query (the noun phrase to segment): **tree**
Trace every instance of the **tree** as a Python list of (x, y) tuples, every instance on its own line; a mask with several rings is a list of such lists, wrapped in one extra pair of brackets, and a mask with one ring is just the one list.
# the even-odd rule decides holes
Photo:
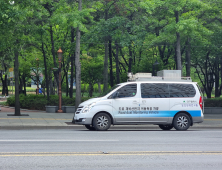
[[(75, 62), (76, 78), (76, 93), (75, 108), (77, 109), (79, 105), (81, 102), (81, 72), (80, 55), (80, 46), (81, 32), (79, 27), (77, 27), (76, 36), (76, 43), (75, 58)], [(79, 0), (79, 3), (78, 8), (80, 12), (82, 9), (82, 0)]]
[(81, 74), (82, 80), (83, 82), (89, 84), (89, 97), (92, 97), (93, 92), (93, 88), (94, 84), (98, 82), (98, 81), (102, 76), (103, 67), (103, 63), (102, 56), (98, 56), (90, 57), (92, 56), (87, 56), (87, 54), (83, 54), (83, 56), (81, 60), (81, 65), (82, 71), (81, 69), (82, 76)]

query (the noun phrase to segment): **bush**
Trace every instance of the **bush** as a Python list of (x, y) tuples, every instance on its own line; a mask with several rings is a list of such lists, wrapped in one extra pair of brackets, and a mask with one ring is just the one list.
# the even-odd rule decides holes
[(7, 99), (7, 104), (12, 107), (16, 106), (15, 105), (15, 97), (10, 97), (8, 98)]
[(204, 107), (222, 107), (222, 98), (211, 98), (209, 99), (204, 99)]
[[(38, 110), (45, 110), (45, 106), (47, 105), (52, 106), (58, 106), (59, 102), (59, 96), (57, 95), (51, 95), (49, 101), (47, 101), (47, 97), (43, 95), (35, 95), (31, 94), (26, 96), (24, 94), (20, 94), (19, 99), (20, 97), (20, 107), (25, 109)], [(65, 106), (75, 106), (75, 98), (63, 97), (62, 98), (62, 105)], [(9, 97), (7, 100), (7, 104), (10, 106), (14, 107), (15, 105), (15, 97), (13, 96), (14, 97)], [(82, 102), (83, 102), (89, 99), (88, 97), (82, 97)]]
[[(19, 98), (20, 100), (20, 107), (22, 108), (34, 110), (45, 110), (45, 106), (47, 102), (47, 99), (42, 95), (29, 95), (25, 96), (24, 94), (20, 94)], [(9, 98), (13, 98), (15, 97), (11, 97)], [(8, 103), (8, 100), (7, 101)]]

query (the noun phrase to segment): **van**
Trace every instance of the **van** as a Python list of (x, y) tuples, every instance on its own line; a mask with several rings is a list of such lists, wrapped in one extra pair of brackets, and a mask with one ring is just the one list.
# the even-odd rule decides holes
[(190, 78), (180, 78), (181, 73), (180, 70), (164, 70), (159, 72), (159, 76), (155, 77), (148, 73), (137, 73), (136, 75), (130, 74), (128, 82), (122, 83), (115, 86), (97, 98), (90, 99), (80, 104), (74, 115), (73, 122), (76, 124), (84, 125), (87, 129), (92, 130), (104, 131), (109, 129), (111, 125), (132, 125), (149, 124), (158, 125), (163, 130), (170, 130), (174, 128), (177, 130), (186, 130), (195, 123), (202, 123), (204, 118), (203, 111), (203, 97), (196, 82), (192, 82)]

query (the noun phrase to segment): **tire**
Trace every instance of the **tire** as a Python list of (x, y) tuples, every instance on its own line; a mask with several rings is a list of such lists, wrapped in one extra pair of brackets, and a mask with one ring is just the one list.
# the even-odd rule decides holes
[(191, 123), (190, 117), (186, 114), (184, 113), (179, 113), (179, 114), (175, 116), (173, 121), (173, 125), (176, 130), (184, 131), (188, 129), (190, 127)]
[(173, 127), (173, 125), (159, 125), (159, 127), (163, 130), (171, 130)]
[(93, 119), (93, 127), (98, 131), (105, 131), (109, 129), (111, 125), (111, 119), (109, 115), (105, 113), (100, 113), (96, 115)]
[(85, 125), (85, 126), (88, 130), (92, 130), (92, 131), (96, 129), (91, 125)]

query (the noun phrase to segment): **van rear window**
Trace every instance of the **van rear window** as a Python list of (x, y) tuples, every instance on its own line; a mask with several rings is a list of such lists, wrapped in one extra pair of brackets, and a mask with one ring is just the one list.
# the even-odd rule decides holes
[(194, 97), (196, 95), (196, 91), (193, 85), (191, 84), (169, 84), (169, 88), (170, 96), (171, 98), (178, 97)]
[(196, 95), (196, 91), (193, 85), (191, 84), (182, 84), (164, 83), (141, 83), (141, 97), (144, 98), (176, 98), (193, 97)]

